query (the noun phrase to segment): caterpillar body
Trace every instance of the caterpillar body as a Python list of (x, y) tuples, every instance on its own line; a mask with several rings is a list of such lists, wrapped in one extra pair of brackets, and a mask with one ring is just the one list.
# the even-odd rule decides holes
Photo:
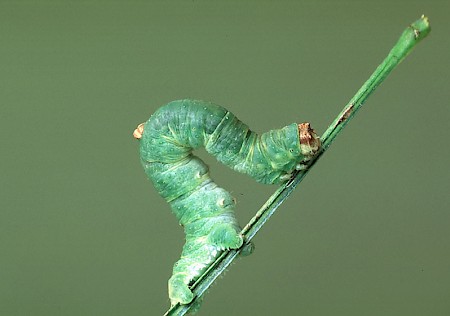
[(294, 124), (258, 135), (223, 107), (209, 102), (193, 100), (179, 100), (168, 103), (157, 110), (146, 122), (139, 125), (132, 135), (140, 141), (140, 154), (141, 162), (148, 177), (153, 183), (157, 191), (170, 205), (173, 212), (185, 230), (186, 240), (180, 259), (174, 264), (173, 273), (168, 282), (169, 297), (172, 305), (179, 303), (186, 304), (193, 300), (193, 294), (188, 286), (202, 274), (224, 249), (237, 249), (244, 244), (234, 212), (235, 200), (226, 190), (216, 185), (210, 177), (207, 165), (200, 159), (192, 154), (192, 150), (203, 146), (206, 150), (221, 162), (235, 170), (249, 175), (259, 182), (268, 184), (279, 183), (289, 179), (292, 172), (313, 156), (320, 149), (320, 139), (308, 123)]

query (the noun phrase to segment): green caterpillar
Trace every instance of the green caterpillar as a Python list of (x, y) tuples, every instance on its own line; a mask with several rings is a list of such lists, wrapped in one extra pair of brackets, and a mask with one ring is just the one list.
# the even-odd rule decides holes
[(133, 133), (134, 137), (140, 140), (140, 155), (142, 164), (148, 177), (153, 183), (157, 191), (170, 205), (173, 212), (185, 230), (186, 240), (180, 259), (174, 265), (172, 275), (168, 283), (169, 295), (172, 305), (179, 303), (186, 304), (193, 300), (193, 294), (189, 287), (195, 279), (202, 274), (224, 249), (237, 249), (244, 244), (234, 212), (235, 201), (231, 194), (216, 185), (209, 176), (207, 164), (192, 154), (192, 150), (203, 146), (211, 154), (221, 162), (235, 170), (249, 175), (259, 182), (271, 184), (288, 180), (294, 170), (301, 168), (303, 163), (312, 157), (320, 147), (320, 139), (308, 123), (298, 124), (294, 123), (280, 129), (274, 130), (258, 135), (223, 107), (208, 102), (193, 100), (178, 100), (161, 107), (151, 116), (147, 122), (139, 125)]

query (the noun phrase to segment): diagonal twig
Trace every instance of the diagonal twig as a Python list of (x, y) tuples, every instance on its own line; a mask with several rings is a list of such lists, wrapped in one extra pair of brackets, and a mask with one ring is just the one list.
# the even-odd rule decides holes
[[(419, 41), (427, 36), (431, 29), (427, 17), (423, 16), (421, 18), (410, 25), (402, 34), (397, 42), (383, 61), (336, 118), (321, 137), (322, 147), (312, 159), (306, 164), (306, 169), (296, 172), (290, 180), (280, 186), (244, 228), (242, 232), (247, 245), (255, 235), (276, 210), (289, 196), (331, 144), (332, 142), (361, 107), (374, 90), (379, 86), (390, 73), (409, 53), (412, 49)], [(238, 255), (242, 248), (235, 250), (229, 250), (222, 252), (216, 260), (210, 267), (192, 286), (192, 290), (195, 296), (194, 300), (190, 303), (185, 305), (173, 305), (165, 314), (165, 316), (180, 316), (185, 315), (223, 271), (227, 268)]]

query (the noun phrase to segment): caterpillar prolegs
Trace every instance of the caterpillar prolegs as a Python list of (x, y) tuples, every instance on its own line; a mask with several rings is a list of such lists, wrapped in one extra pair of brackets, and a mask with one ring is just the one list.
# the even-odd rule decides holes
[(177, 303), (186, 304), (192, 301), (194, 295), (188, 287), (217, 257), (223, 249), (236, 249), (242, 246), (243, 240), (234, 212), (235, 201), (231, 194), (216, 185), (209, 176), (207, 164), (192, 154), (192, 150), (203, 146), (206, 150), (221, 162), (235, 170), (247, 174), (259, 182), (268, 184), (279, 183), (289, 179), (292, 172), (313, 156), (320, 147), (320, 139), (308, 123), (294, 124), (258, 135), (223, 107), (208, 102), (193, 100), (177, 100), (160, 107), (145, 123), (139, 125), (133, 133), (134, 137), (140, 140), (140, 155), (142, 164), (146, 173), (158, 192), (170, 205), (173, 212), (185, 230), (186, 240), (180, 259), (174, 265), (172, 275), (168, 283), (169, 295), (172, 305)]

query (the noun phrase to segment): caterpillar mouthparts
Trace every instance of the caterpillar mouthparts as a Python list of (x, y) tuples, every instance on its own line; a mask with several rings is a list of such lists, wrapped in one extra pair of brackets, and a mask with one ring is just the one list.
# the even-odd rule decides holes
[(310, 123), (306, 122), (298, 124), (298, 129), (300, 141), (300, 147), (303, 155), (307, 156), (311, 156), (315, 154), (319, 149), (321, 145), (321, 141), (319, 136), (318, 136), (313, 128), (311, 128)]

